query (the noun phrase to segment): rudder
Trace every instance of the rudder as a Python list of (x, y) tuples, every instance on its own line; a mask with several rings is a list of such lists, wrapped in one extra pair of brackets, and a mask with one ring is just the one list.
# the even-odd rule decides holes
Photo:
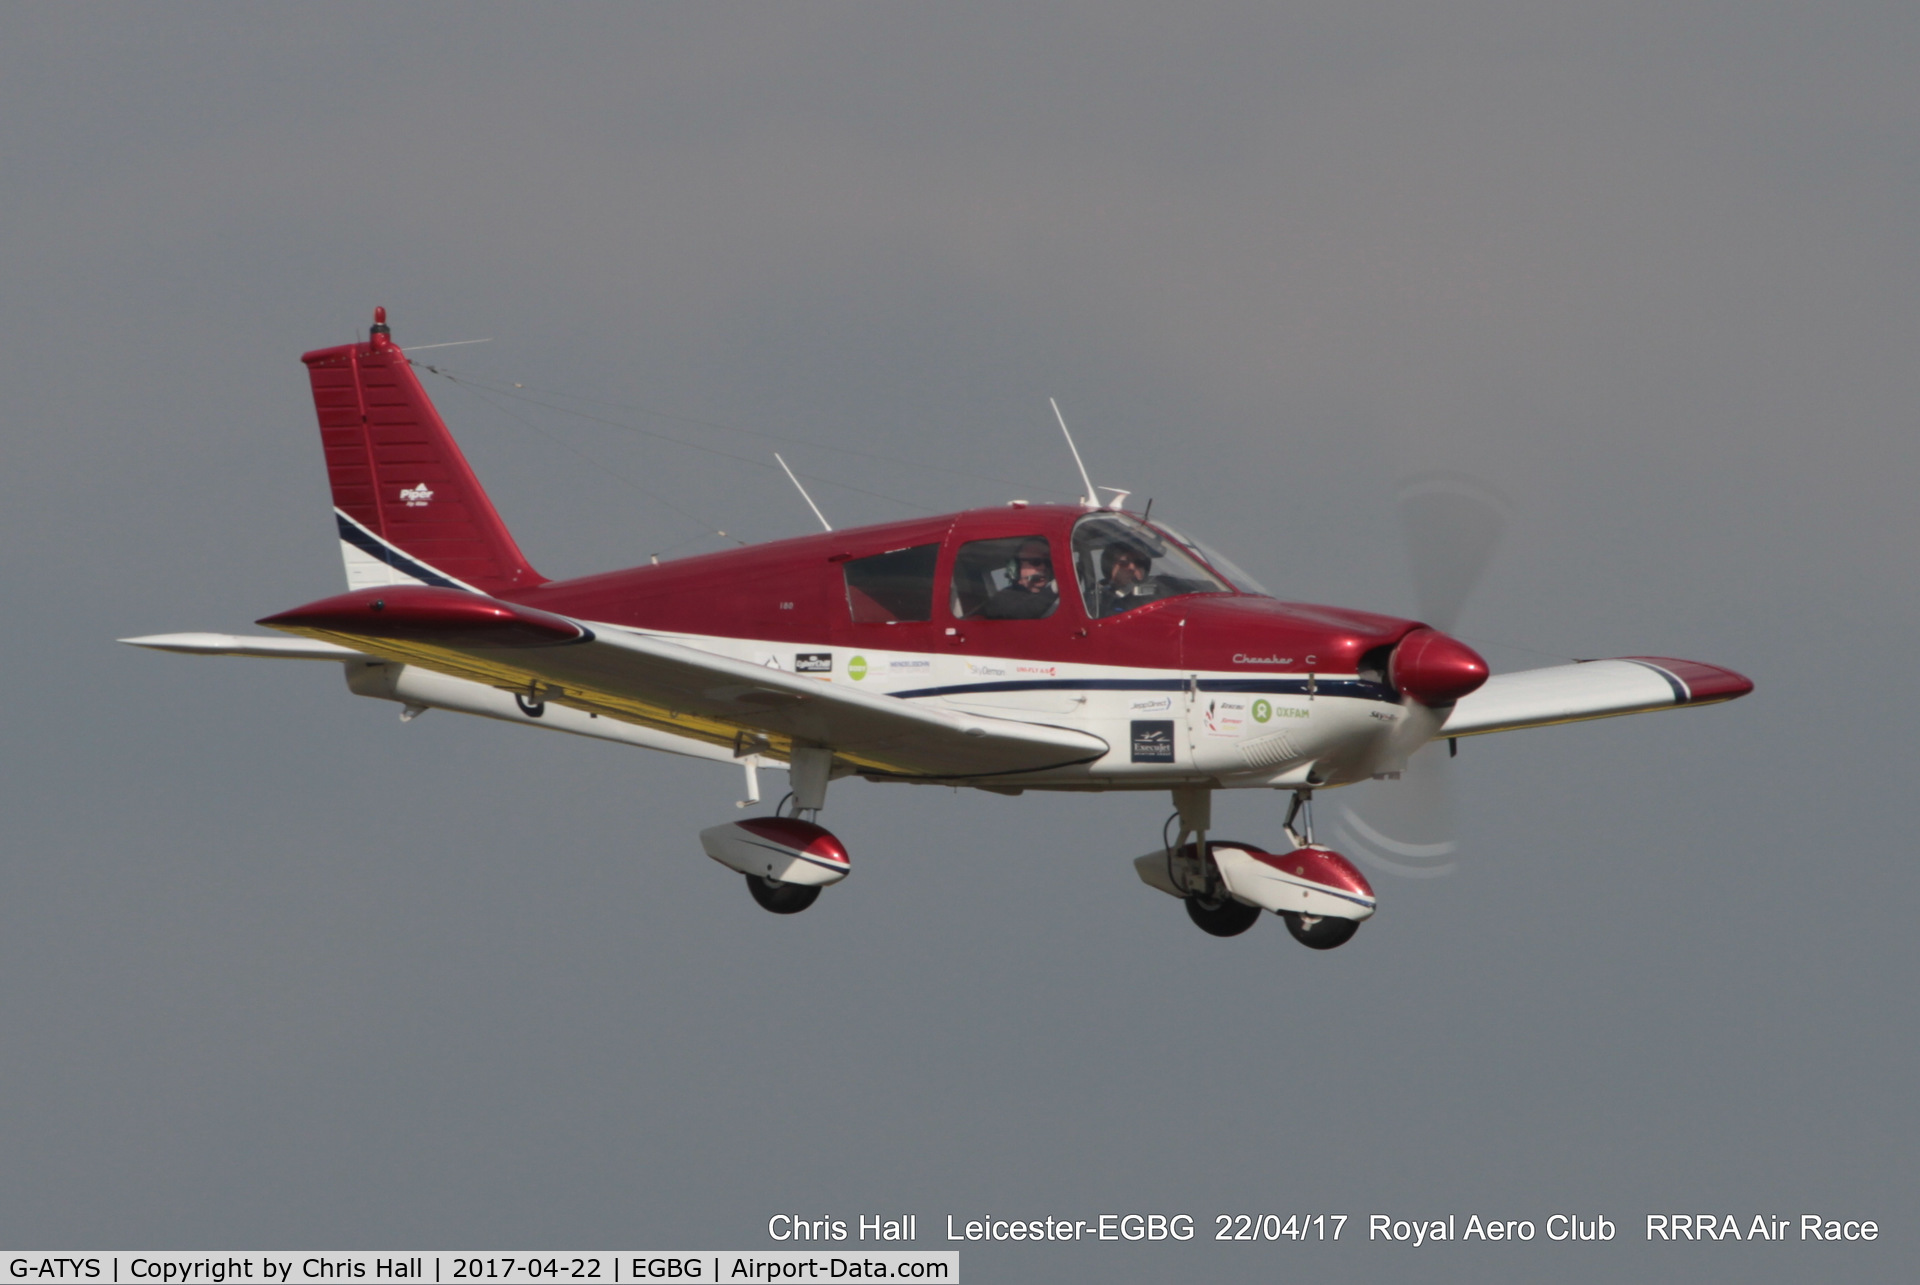
[(368, 342), (308, 352), (301, 357), (309, 371), (350, 589), (418, 583), (496, 594), (537, 585), (546, 580), (527, 562), (433, 406), (402, 350), (391, 341), (383, 307), (378, 308)]

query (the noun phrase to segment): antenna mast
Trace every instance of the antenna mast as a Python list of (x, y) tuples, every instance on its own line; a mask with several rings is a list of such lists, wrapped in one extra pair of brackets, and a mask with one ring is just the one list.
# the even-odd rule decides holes
[(777, 451), (773, 454), (783, 470), (798, 490), (816, 518), (820, 521), (824, 529), (830, 533), (833, 529), (791, 469)]
[(1076, 446), (1066, 425), (1056, 399), (1050, 397), (1049, 402), (1065, 437), (1085, 487), (1085, 493), (1081, 498), (1081, 503), (1088, 508), (1096, 508), (1100, 507), (1095, 487), (1092, 483)]

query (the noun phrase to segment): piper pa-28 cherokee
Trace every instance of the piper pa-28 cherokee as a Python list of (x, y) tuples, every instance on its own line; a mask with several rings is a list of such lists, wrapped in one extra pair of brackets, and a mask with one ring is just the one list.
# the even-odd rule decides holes
[[(792, 790), (774, 815), (713, 826), (700, 836), (709, 857), (743, 874), (756, 902), (774, 913), (796, 913), (851, 870), (845, 846), (817, 822), (832, 781), (848, 776), (993, 790), (1170, 790), (1179, 834), (1134, 864), (1146, 884), (1180, 899), (1202, 930), (1229, 937), (1271, 910), (1310, 948), (1340, 946), (1375, 909), (1375, 892), (1351, 861), (1312, 839), (1312, 792), (1400, 773), (1412, 752), (1435, 740), (1735, 699), (1753, 688), (1739, 673), (1690, 661), (1643, 657), (1590, 661), (1497, 675), (1464, 643), (1420, 621), (1274, 600), (1221, 558), (1169, 528), (1087, 496), (1079, 505), (1013, 505), (808, 536), (565, 581), (543, 578), (517, 548), (377, 310), (369, 341), (306, 353), (350, 591), (260, 620), (288, 637), (178, 634), (124, 640), (161, 651), (339, 661), (351, 692), (401, 703), (403, 720), (434, 707), (741, 765), (754, 803), (762, 762), (784, 763)], [(1208, 837), (1215, 789), (1290, 790), (1282, 853)]]

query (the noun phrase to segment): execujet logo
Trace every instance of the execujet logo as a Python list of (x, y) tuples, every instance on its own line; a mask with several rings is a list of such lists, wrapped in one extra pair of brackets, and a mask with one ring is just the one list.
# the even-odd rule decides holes
[(398, 495), (407, 507), (426, 507), (433, 497), (434, 493), (426, 483), (422, 482), (410, 489), (402, 489)]
[(1133, 720), (1131, 724), (1131, 761), (1135, 763), (1171, 763), (1175, 761), (1174, 724), (1172, 720)]
[(831, 652), (825, 653), (796, 653), (795, 658), (795, 673), (830, 673), (833, 668), (833, 656)]

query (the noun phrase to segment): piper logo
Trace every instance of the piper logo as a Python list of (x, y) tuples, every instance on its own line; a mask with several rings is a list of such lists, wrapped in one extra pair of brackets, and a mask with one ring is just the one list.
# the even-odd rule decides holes
[(855, 655), (848, 660), (847, 671), (849, 677), (855, 681), (862, 681), (869, 670), (866, 658), (862, 655)]
[(426, 507), (433, 497), (434, 492), (423, 482), (410, 489), (402, 489), (399, 493), (399, 498), (409, 507)]

